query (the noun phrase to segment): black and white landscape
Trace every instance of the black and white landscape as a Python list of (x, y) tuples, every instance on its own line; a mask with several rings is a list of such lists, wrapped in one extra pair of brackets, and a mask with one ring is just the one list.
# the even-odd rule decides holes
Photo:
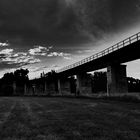
[(140, 0), (0, 0), (0, 140), (140, 140), (140, 55), (139, 51), (140, 45)]

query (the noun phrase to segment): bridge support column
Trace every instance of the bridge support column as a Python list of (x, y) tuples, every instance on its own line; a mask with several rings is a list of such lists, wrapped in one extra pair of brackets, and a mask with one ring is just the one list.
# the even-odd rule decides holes
[(24, 87), (24, 95), (27, 95), (27, 86), (25, 82)]
[(63, 78), (61, 81), (61, 91), (63, 96), (65, 94), (66, 95), (70, 94), (70, 79), (68, 78)]
[(91, 84), (91, 80), (90, 75), (89, 75), (86, 73), (79, 73), (81, 74), (77, 74), (77, 84), (76, 91), (77, 95), (81, 94), (85, 95), (86, 94), (90, 94), (92, 91)]
[(61, 82), (59, 78), (58, 81), (58, 93), (61, 94), (62, 94), (61, 89)]
[(76, 94), (76, 80), (74, 76), (71, 76), (69, 80), (70, 84), (70, 93), (72, 94)]
[(44, 92), (43, 90), (44, 94), (45, 94), (47, 90), (47, 84), (45, 79), (44, 81), (44, 90), (43, 88)]
[(14, 80), (13, 85), (13, 94), (16, 95), (16, 82)]
[(107, 69), (107, 93), (108, 95), (112, 94), (127, 93), (128, 91), (127, 82), (126, 69), (126, 65), (111, 65), (113, 66), (109, 66)]
[(58, 93), (62, 95), (64, 95), (65, 93), (65, 95), (70, 93), (70, 82), (68, 78), (64, 78), (62, 79), (58, 79)]

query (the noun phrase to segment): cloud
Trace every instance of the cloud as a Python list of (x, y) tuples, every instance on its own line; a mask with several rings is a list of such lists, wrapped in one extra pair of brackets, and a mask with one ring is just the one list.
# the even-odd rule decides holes
[(0, 51), (0, 55), (11, 55), (13, 53), (13, 49), (4, 49)]
[(22, 56), (27, 56), (27, 53), (23, 52), (17, 52), (19, 53), (15, 53), (10, 57), (12, 58), (16, 58)]
[(77, 53), (81, 54), (85, 53), (83, 54), (87, 53), (90, 53), (94, 51), (95, 50), (88, 49), (84, 49), (86, 50), (78, 50)]
[(62, 52), (50, 52), (50, 50), (54, 47), (52, 46), (46, 47), (40, 46), (36, 46), (32, 49), (30, 49), (26, 52), (17, 52), (13, 49), (9, 48), (10, 49), (2, 49), (0, 52), (0, 65), (3, 69), (6, 68), (16, 68), (27, 65), (31, 64), (40, 63), (41, 61), (41, 59), (37, 57), (44, 56), (46, 56), (46, 58), (49, 57), (62, 57), (64, 59), (70, 60), (71, 58), (71, 54)]
[(47, 55), (47, 53), (51, 48), (52, 50), (52, 46), (48, 47), (48, 48), (41, 46), (35, 46), (34, 48), (29, 50), (29, 54), (34, 55), (38, 56), (37, 55), (43, 56)]
[(37, 59), (32, 56), (26, 55), (28, 56), (22, 55), (19, 56), (15, 57), (10, 56), (12, 57), (10, 57), (2, 58), (1, 61), (6, 64), (11, 65), (21, 66), (29, 64), (32, 64), (37, 63), (42, 61), (39, 59)]
[(63, 58), (67, 60), (71, 60), (73, 58), (66, 56), (68, 57), (64, 56)]
[(59, 68), (61, 66), (57, 65), (52, 65), (51, 68)]
[(50, 53), (46, 56), (51, 57), (63, 57), (65, 59), (71, 59), (71, 54), (62, 52), (52, 52)]
[(3, 49), (5, 50), (1, 50), (0, 53), (0, 65), (4, 67), (2, 68), (7, 67), (7, 68), (10, 67), (8, 68), (13, 67), (11, 68), (15, 67), (18, 67), (30, 64), (38, 63), (42, 61), (41, 60), (32, 56), (27, 53), (23, 52), (16, 52), (18, 53), (14, 52), (14, 50), (12, 49)]
[(61, 40), (61, 42), (63, 37), (65, 41), (68, 36), (70, 37), (73, 30), (74, 24), (70, 24), (75, 20), (73, 18), (74, 14), (72, 13), (72, 9), (66, 7), (66, 3), (59, 0), (39, 0), (41, 1), (35, 0), (26, 1), (22, 0), (11, 0), (13, 1), (5, 0), (1, 0), (0, 3), (0, 24), (1, 36), (5, 37), (14, 38), (20, 37), (26, 40), (26, 41), (37, 40), (43, 40), (48, 41), (51, 43), (57, 42)]
[(9, 45), (9, 43), (3, 42), (4, 43), (0, 42), (0, 47), (8, 47)]
[[(95, 40), (103, 37), (107, 33), (114, 32), (119, 29), (126, 26), (131, 25), (132, 22), (137, 22), (139, 18), (139, 12), (140, 14), (139, 5), (139, 0), (100, 0), (102, 1), (96, 0), (38, 0), (27, 0), (29, 1), (21, 0), (0, 0), (0, 29), (1, 33), (0, 38), (11, 39), (20, 38), (25, 42), (44, 42), (53, 43), (59, 45), (75, 44), (79, 44), (91, 41), (91, 37)], [(124, 18), (125, 22), (122, 20)]]

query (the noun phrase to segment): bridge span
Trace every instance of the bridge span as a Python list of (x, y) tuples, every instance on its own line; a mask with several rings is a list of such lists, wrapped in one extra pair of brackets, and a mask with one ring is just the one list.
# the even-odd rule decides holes
[(61, 91), (61, 85), (65, 86), (63, 80), (60, 79), (64, 79), (70, 76), (77, 75), (77, 85), (76, 89), (78, 93), (82, 93), (83, 92), (82, 87), (83, 89), (82, 85), (88, 80), (86, 74), (88, 72), (95, 71), (93, 70), (98, 70), (103, 68), (107, 68), (107, 93), (110, 94), (120, 93), (124, 93), (128, 92), (127, 83), (126, 65), (122, 65), (122, 63), (123, 63), (135, 60), (140, 58), (140, 51), (139, 53), (140, 45), (140, 32), (136, 34), (127, 38), (120, 42), (102, 51), (84, 59), (71, 65), (69, 65), (57, 71), (58, 77), (58, 88), (60, 93)]

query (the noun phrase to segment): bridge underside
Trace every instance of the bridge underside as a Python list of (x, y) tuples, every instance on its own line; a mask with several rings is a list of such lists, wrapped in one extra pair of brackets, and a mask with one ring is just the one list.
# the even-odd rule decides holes
[[(128, 91), (127, 82), (126, 69), (126, 65), (120, 65), (116, 64), (118, 65), (112, 65), (107, 67), (107, 95), (114, 95), (120, 93), (127, 93)], [(84, 95), (91, 94), (92, 92), (92, 83), (91, 76), (86, 73), (80, 72), (76, 75), (77, 78), (76, 83), (74, 80), (72, 81), (68, 78), (59, 79), (58, 82), (59, 92), (61, 95), (69, 93), (72, 93), (72, 83), (75, 88), (75, 90), (73, 90), (76, 95)], [(101, 87), (103, 86), (101, 85), (100, 85)], [(93, 86), (94, 88), (94, 85)]]
[[(127, 46), (117, 50), (113, 52), (98, 58), (94, 60), (81, 65), (65, 71), (63, 71), (59, 73), (58, 74), (59, 79), (64, 78), (75, 75), (77, 75), (77, 92), (80, 93), (84, 92), (86, 93), (90, 91), (89, 84), (88, 85), (86, 88), (82, 88), (85, 86), (85, 82), (89, 81), (88, 80), (86, 76), (83, 74), (85, 73), (104, 68), (107, 68), (107, 90), (108, 94), (123, 93), (129, 92), (128, 91), (127, 85), (126, 66), (120, 64), (135, 60), (140, 58), (139, 48), (140, 46), (140, 41), (137, 41)], [(84, 91), (83, 89), (88, 89), (88, 91)]]
[(77, 75), (77, 73), (81, 72), (85, 73), (83, 72), (90, 72), (96, 70), (102, 69), (103, 68), (107, 68), (109, 66), (116, 64), (116, 65), (119, 64), (124, 63), (135, 60), (140, 58), (139, 47), (140, 49), (140, 41), (138, 41), (134, 43), (118, 50), (101, 57), (92, 61), (81, 65), (71, 69), (69, 69), (65, 71), (58, 73), (59, 77), (66, 77), (74, 75)]

